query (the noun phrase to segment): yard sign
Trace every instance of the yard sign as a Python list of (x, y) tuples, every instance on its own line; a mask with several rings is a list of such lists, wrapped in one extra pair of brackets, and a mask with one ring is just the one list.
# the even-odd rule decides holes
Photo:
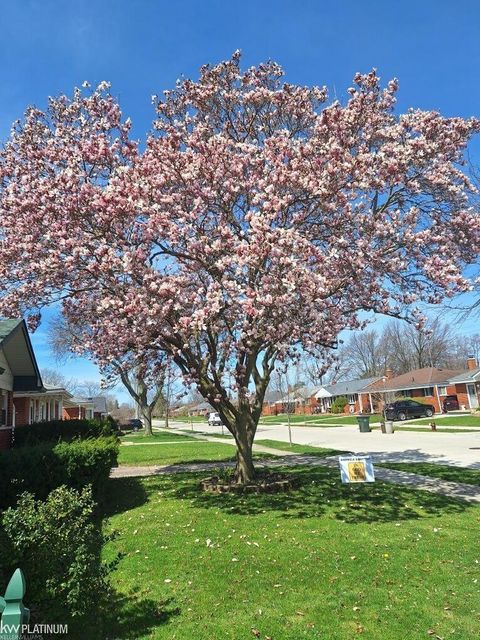
[(374, 482), (375, 481), (373, 464), (370, 456), (351, 456), (347, 457), (339, 457), (340, 470), (342, 483)]

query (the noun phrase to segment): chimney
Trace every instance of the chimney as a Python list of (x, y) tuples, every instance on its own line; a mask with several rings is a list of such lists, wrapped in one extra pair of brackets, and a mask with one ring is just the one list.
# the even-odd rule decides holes
[(467, 369), (470, 370), (476, 369), (478, 366), (477, 360), (476, 359), (474, 355), (469, 355), (467, 358)]
[(387, 368), (385, 372), (385, 377), (389, 380), (393, 378), (394, 377), (393, 370), (391, 368)]

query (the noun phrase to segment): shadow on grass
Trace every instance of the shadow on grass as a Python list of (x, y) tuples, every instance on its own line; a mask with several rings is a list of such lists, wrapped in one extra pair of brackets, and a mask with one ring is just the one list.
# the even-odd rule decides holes
[(102, 518), (108, 518), (116, 514), (131, 510), (146, 503), (148, 498), (147, 494), (140, 478), (128, 478), (123, 478), (109, 479), (105, 487), (99, 502), (99, 509)]
[[(174, 598), (162, 601), (154, 601), (143, 593), (120, 594), (114, 591), (108, 601), (108, 609), (104, 615), (104, 624), (107, 631), (103, 638), (107, 640), (135, 640), (140, 637), (149, 635), (153, 629), (169, 622), (171, 618), (180, 615), (180, 609), (175, 605)], [(99, 510), (102, 518), (108, 518), (114, 515), (128, 511), (145, 504), (148, 499), (148, 494), (140, 478), (120, 478), (118, 479), (110, 479), (105, 487), (99, 506)], [(121, 562), (121, 555), (116, 559)]]
[(169, 483), (173, 497), (189, 500), (194, 507), (221, 509), (230, 514), (255, 515), (270, 511), (277, 511), (280, 517), (289, 518), (311, 518), (326, 515), (351, 524), (364, 523), (384, 523), (450, 514), (461, 513), (470, 508), (468, 503), (443, 496), (395, 484), (378, 482), (370, 484), (346, 485), (341, 484), (338, 471), (326, 468), (296, 468), (294, 469), (283, 468), (285, 472), (294, 475), (298, 482), (298, 487), (290, 492), (271, 494), (217, 495), (202, 492), (199, 487), (199, 476), (185, 476), (162, 480), (164, 491)]
[(115, 594), (112, 599), (109, 614), (106, 621), (108, 632), (104, 640), (135, 640), (140, 637), (148, 635), (152, 630), (169, 622), (171, 618), (178, 616), (181, 612), (180, 608), (175, 605), (173, 598), (158, 602), (142, 596), (141, 599), (132, 595), (127, 596)]

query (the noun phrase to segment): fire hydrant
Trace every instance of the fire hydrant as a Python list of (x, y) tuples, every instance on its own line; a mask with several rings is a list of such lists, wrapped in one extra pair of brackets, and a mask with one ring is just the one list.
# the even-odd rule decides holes
[(436, 431), (437, 430), (435, 421), (432, 421), (430, 424), (430, 426), (432, 431)]

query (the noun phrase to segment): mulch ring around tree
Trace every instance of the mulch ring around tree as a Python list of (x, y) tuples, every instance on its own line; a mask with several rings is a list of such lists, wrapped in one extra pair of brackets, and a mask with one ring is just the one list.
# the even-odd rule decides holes
[(257, 472), (255, 480), (246, 484), (238, 484), (234, 479), (233, 475), (227, 476), (220, 476), (216, 475), (203, 479), (200, 484), (203, 491), (214, 493), (228, 493), (233, 494), (252, 493), (256, 494), (265, 493), (276, 493), (288, 491), (298, 486), (299, 482), (297, 478), (281, 473)]

